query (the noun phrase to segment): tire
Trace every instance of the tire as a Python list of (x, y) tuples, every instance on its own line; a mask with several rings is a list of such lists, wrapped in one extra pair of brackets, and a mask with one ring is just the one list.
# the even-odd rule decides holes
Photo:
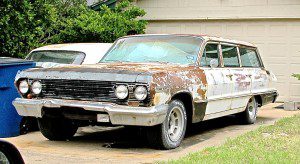
[(187, 117), (185, 108), (183, 103), (179, 100), (174, 100), (169, 103), (169, 106), (167, 114), (165, 121), (162, 124), (148, 128), (146, 132), (147, 134), (147, 138), (150, 145), (161, 149), (167, 149), (165, 150), (177, 148), (181, 143), (185, 135), (187, 123)]
[(30, 132), (37, 131), (39, 130), (37, 120), (35, 117), (23, 117), (20, 124), (20, 134), (26, 134)]
[(258, 108), (258, 104), (255, 98), (253, 96), (249, 101), (244, 112), (238, 114), (239, 119), (241, 123), (246, 124), (254, 124), (256, 121)]
[(54, 118), (44, 117), (38, 119), (38, 125), (40, 130), (44, 137), (45, 137), (50, 140), (57, 141), (61, 141), (69, 139), (73, 137), (76, 132), (78, 128), (78, 126), (74, 124), (71, 120), (62, 118)]

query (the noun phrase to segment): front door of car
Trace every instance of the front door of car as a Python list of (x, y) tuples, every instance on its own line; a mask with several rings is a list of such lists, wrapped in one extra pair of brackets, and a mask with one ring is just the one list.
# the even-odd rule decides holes
[[(202, 55), (200, 64), (205, 73), (207, 81), (207, 92), (206, 90), (207, 105), (205, 114), (207, 115), (216, 113), (231, 109), (231, 99), (226, 98), (229, 97), (231, 93), (232, 86), (232, 82), (230, 78), (228, 76), (230, 73), (229, 69), (220, 67), (222, 66), (220, 60), (220, 45), (217, 43), (208, 43), (206, 46)], [(211, 63), (215, 63), (214, 62), (215, 60), (217, 64), (218, 65), (211, 67)]]

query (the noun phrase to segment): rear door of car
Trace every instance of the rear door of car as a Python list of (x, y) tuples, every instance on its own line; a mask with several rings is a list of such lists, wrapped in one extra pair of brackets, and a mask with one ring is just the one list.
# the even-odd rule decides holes
[(232, 101), (231, 104), (231, 109), (235, 109), (240, 110), (244, 109), (250, 97), (251, 91), (251, 77), (249, 77), (249, 73), (248, 70), (241, 67), (241, 63), (240, 58), (238, 45), (227, 43), (222, 43), (221, 47), (222, 49), (222, 55), (224, 67), (225, 68), (229, 69), (230, 74), (226, 77), (231, 79), (230, 80), (232, 85), (231, 88), (231, 94), (230, 96)]
[(267, 92), (269, 89), (269, 75), (270, 73), (263, 68), (263, 65), (258, 53), (257, 49), (253, 47), (245, 47), (241, 46), (240, 48), (239, 46), (239, 50), (241, 58), (241, 64), (243, 68), (248, 70), (248, 76), (250, 77), (251, 81), (251, 93), (253, 94), (257, 94)]

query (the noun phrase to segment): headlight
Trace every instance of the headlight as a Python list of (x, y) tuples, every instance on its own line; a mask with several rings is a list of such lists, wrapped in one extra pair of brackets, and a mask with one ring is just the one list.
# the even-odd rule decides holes
[(32, 92), (36, 95), (40, 94), (42, 90), (42, 86), (40, 82), (39, 81), (35, 81), (31, 86), (31, 88)]
[(128, 94), (128, 88), (124, 85), (120, 85), (116, 87), (115, 92), (116, 97), (120, 99), (124, 99), (127, 98)]
[(147, 91), (146, 87), (143, 86), (139, 86), (135, 89), (134, 94), (134, 95), (136, 99), (141, 101), (146, 99), (147, 95)]
[(29, 85), (27, 81), (25, 80), (24, 80), (19, 83), (19, 87), (18, 87), (20, 92), (23, 94), (26, 94), (29, 90)]

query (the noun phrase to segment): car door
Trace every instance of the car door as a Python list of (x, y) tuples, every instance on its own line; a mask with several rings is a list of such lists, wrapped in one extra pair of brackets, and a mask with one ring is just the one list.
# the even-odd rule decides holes
[[(227, 98), (230, 96), (231, 90), (231, 82), (227, 75), (231, 74), (230, 73), (228, 69), (222, 67), (220, 51), (220, 45), (219, 43), (209, 42), (211, 43), (207, 43), (203, 52), (200, 63), (201, 68), (203, 69), (207, 79), (207, 90), (206, 94), (207, 100), (207, 105), (205, 115), (206, 113), (206, 119), (209, 119), (208, 115), (228, 110), (231, 108), (231, 100)], [(218, 61), (218, 66), (214, 68), (210, 67), (210, 63), (213, 59)]]
[(222, 54), (224, 66), (224, 68), (228, 68), (230, 73), (229, 77), (231, 78), (231, 83), (232, 85), (230, 97), (231, 97), (231, 110), (235, 109), (240, 110), (244, 109), (248, 101), (249, 101), (251, 88), (251, 77), (249, 77), (249, 73), (248, 70), (241, 67), (239, 55), (239, 50), (237, 46), (235, 45), (226, 44), (222, 44), (221, 46), (222, 50)]
[(262, 63), (257, 52), (256, 48), (248, 47), (240, 47), (239, 50), (241, 58), (241, 65), (248, 70), (248, 76), (250, 77), (251, 81), (251, 94), (255, 94), (267, 92), (269, 88), (269, 76), (268, 71), (262, 68)]

